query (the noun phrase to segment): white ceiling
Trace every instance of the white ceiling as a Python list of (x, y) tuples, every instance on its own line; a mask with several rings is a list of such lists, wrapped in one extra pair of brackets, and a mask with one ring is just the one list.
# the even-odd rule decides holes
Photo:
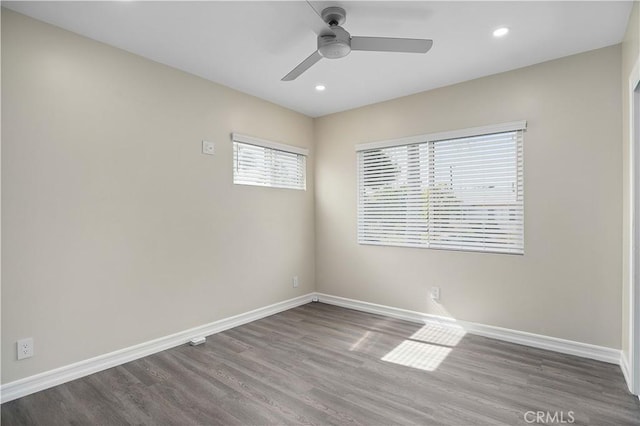
[[(496, 2), (348, 1), (310, 2), (318, 12), (328, 6), (340, 6), (347, 10), (347, 20), (344, 26), (352, 35), (421, 38), (434, 39), (434, 47), (426, 54), (353, 52), (345, 58), (334, 60), (323, 59), (295, 81), (281, 82), (281, 78), (316, 49), (316, 36), (308, 25), (309, 5), (301, 1), (279, 2), (134, 2), (119, 1), (115, 2), (2, 2), (3, 6), (35, 18), (273, 102), (314, 117), (448, 85), (618, 43), (622, 40), (632, 3), (605, 1)], [(495, 39), (491, 31), (500, 26), (508, 26), (512, 30), (505, 38)], [(325, 84), (326, 91), (319, 93), (313, 87), (319, 83)]]

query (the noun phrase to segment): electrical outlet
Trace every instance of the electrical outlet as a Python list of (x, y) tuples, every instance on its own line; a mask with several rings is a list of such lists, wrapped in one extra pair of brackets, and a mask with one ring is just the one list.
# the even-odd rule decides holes
[(440, 300), (440, 287), (436, 286), (435, 286), (431, 288), (431, 299), (435, 302), (439, 302)]
[(298, 276), (294, 276), (293, 279), (293, 288), (297, 288), (299, 285), (299, 281)]
[(203, 139), (202, 144), (202, 152), (203, 154), (214, 155), (215, 153), (215, 144), (214, 142), (204, 141)]
[(17, 359), (19, 360), (32, 357), (34, 353), (34, 345), (33, 338), (22, 339), (17, 341)]

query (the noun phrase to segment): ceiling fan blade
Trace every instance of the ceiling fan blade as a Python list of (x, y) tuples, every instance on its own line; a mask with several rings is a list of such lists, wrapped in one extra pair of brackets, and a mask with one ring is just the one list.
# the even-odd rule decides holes
[(433, 40), (427, 39), (388, 38), (382, 37), (357, 37), (355, 36), (351, 38), (351, 50), (368, 51), (406, 52), (409, 53), (425, 53), (430, 50), (433, 44)]
[(319, 61), (322, 57), (318, 51), (316, 51), (308, 57), (297, 66), (294, 69), (281, 79), (281, 81), (290, 81), (294, 80), (312, 66)]

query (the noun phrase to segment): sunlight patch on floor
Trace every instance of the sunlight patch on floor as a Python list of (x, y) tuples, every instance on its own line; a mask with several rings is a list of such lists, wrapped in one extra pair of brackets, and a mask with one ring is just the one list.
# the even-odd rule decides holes
[(465, 330), (460, 326), (453, 324), (449, 324), (427, 323), (405, 340), (384, 356), (380, 360), (426, 371), (435, 371), (439, 366), (447, 357), (454, 347), (457, 346), (466, 334)]
[(409, 340), (413, 340), (447, 346), (456, 346), (465, 335), (466, 333), (462, 327), (450, 325), (430, 324), (426, 324), (411, 336)]
[(380, 360), (427, 371), (435, 371), (441, 363), (448, 355), (452, 349), (448, 347), (444, 347), (410, 340), (405, 340)]

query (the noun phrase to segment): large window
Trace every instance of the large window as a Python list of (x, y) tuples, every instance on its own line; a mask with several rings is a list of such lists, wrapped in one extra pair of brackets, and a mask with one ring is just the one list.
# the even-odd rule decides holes
[(524, 249), (523, 172), (523, 132), (526, 127), (526, 121), (391, 141), (358, 145), (358, 241), (362, 244), (386, 245), (523, 254)]
[(306, 156), (309, 152), (305, 149), (281, 144), (234, 133), (232, 137), (233, 141), (233, 159), (234, 183), (238, 184), (262, 186), (306, 190)]

